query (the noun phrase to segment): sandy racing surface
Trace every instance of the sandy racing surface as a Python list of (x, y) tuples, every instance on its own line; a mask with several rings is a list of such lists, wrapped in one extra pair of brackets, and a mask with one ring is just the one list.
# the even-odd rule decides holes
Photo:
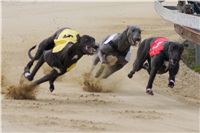
[[(86, 56), (81, 59), (76, 68), (59, 79), (55, 83), (55, 91), (51, 94), (48, 89), (48, 82), (37, 87), (36, 100), (16, 100), (4, 98), (6, 89), (13, 85), (17, 85), (19, 81), (24, 67), (28, 60), (27, 52), (30, 47), (38, 43), (43, 39), (49, 36), (59, 28), (64, 27), (71, 27), (77, 29), (83, 34), (90, 34), (100, 41), (106, 36), (115, 32), (120, 32), (124, 30), (127, 25), (138, 25), (143, 29), (142, 38), (153, 36), (166, 36), (173, 40), (180, 40), (178, 36), (173, 30), (173, 25), (162, 20), (155, 12), (153, 8), (153, 3), (58, 3), (54, 2), (52, 3), (36, 2), (30, 3), (4, 2), (2, 7), (3, 11), (2, 62), (2, 128), (3, 132), (13, 131), (16, 132), (45, 132), (73, 131), (94, 132), (94, 131), (135, 132), (199, 132), (199, 109), (200, 101), (199, 90), (200, 76), (190, 70), (183, 64), (178, 75), (176, 85), (174, 89), (167, 88), (167, 84), (168, 74), (158, 76), (154, 84), (155, 96), (149, 96), (145, 94), (145, 89), (148, 79), (148, 74), (144, 71), (135, 74), (131, 80), (126, 77), (131, 68), (136, 53), (137, 47), (133, 48), (133, 54), (130, 63), (120, 71), (109, 78), (105, 81), (101, 81), (104, 93), (85, 92), (82, 85), (84, 73), (89, 71), (90, 66), (92, 62), (92, 57)], [(45, 73), (47, 68), (42, 68), (35, 78), (39, 78)]]

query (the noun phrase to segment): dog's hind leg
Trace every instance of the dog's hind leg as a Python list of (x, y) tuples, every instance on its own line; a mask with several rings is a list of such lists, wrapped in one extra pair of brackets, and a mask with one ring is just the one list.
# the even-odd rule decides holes
[(45, 56), (41, 56), (33, 70), (30, 74), (31, 75), (27, 75), (27, 77), (25, 73), (25, 77), (30, 81), (32, 81), (33, 80), (35, 75), (39, 69), (44, 63), (45, 62), (44, 57)]
[(158, 71), (162, 65), (163, 63), (163, 61), (159, 60), (159, 58), (158, 57), (154, 57), (152, 60), (150, 66), (151, 64), (151, 68), (149, 80), (146, 88), (146, 93), (152, 95), (153, 95), (153, 91), (152, 88), (155, 77)]
[(34, 57), (32, 57), (31, 52), (36, 46), (35, 44), (35, 46), (31, 48), (28, 52), (29, 58), (31, 58), (31, 61), (28, 62), (24, 69), (24, 73), (25, 73), (29, 72), (34, 62), (34, 61), (38, 60), (41, 56), (43, 52), (45, 47), (41, 48), (42, 47), (39, 47)]
[(172, 68), (170, 66), (169, 71), (169, 80), (168, 87), (173, 88), (175, 84), (175, 77), (179, 70), (179, 62), (177, 65)]
[(44, 45), (43, 47), (39, 47), (35, 55), (31, 60), (31, 62), (30, 60), (24, 69), (24, 71), (25, 73), (30, 71), (31, 68), (33, 64), (36, 60), (40, 60), (39, 59), (42, 55), (45, 49)]
[(146, 89), (146, 93), (150, 95), (154, 95), (153, 92), (152, 88), (153, 82), (155, 78), (157, 71), (157, 69), (153, 68), (150, 73), (150, 75), (148, 83)]
[[(27, 64), (24, 69), (24, 73), (29, 72), (34, 62), (35, 61), (39, 59), (43, 53), (44, 50), (43, 50), (39, 48), (38, 49), (34, 57), (30, 57), (31, 59)], [(30, 50), (28, 51), (30, 52)], [(29, 54), (30, 54), (31, 53), (29, 53)]]
[(109, 76), (121, 69), (124, 65), (120, 64), (116, 64), (114, 65), (109, 67), (108, 70), (103, 73), (104, 75), (101, 77), (104, 79), (108, 78)]
[(50, 93), (51, 92), (55, 91), (54, 90), (54, 81), (56, 80), (58, 76), (62, 75), (63, 74), (56, 72), (58, 71), (52, 70), (52, 76), (50, 80), (49, 81), (50, 88), (49, 86)]
[(31, 62), (30, 60), (24, 69), (24, 73), (29, 72), (34, 62), (34, 61), (39, 60), (39, 59), (42, 55), (45, 50), (49, 50), (53, 48), (55, 44), (54, 45), (54, 41), (53, 36), (50, 37), (44, 40), (39, 44), (38, 48), (34, 57), (31, 56), (31, 52), (36, 46), (36, 45), (29, 50), (28, 54), (31, 59)]
[(33, 59), (31, 59), (31, 62), (30, 60), (24, 69), (24, 74), (27, 73), (31, 72), (30, 71), (30, 67), (31, 68), (35, 60)]

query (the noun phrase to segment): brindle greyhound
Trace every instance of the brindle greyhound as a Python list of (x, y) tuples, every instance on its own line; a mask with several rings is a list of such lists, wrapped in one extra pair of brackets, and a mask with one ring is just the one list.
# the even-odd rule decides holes
[[(106, 78), (108, 77), (115, 72), (119, 70), (128, 63), (129, 60), (131, 55), (130, 50), (130, 46), (135, 46), (141, 39), (141, 30), (139, 27), (133, 26), (128, 26), (122, 33), (118, 33), (110, 35), (111, 36), (106, 37), (100, 45), (97, 53), (94, 60), (92, 68), (90, 72), (91, 74), (94, 69), (96, 65), (100, 62), (101, 62), (101, 67), (97, 72), (95, 76), (97, 78)], [(109, 57), (111, 57), (113, 61), (113, 62), (108, 61), (110, 60)], [(105, 69), (105, 66), (107, 66), (107, 69)]]
[[(62, 75), (71, 69), (80, 58), (84, 55), (93, 55), (96, 51), (98, 47), (95, 43), (95, 39), (93, 37), (86, 35), (80, 36), (77, 32), (72, 30), (68, 28), (64, 28), (59, 30), (53, 35), (41, 42), (35, 56), (33, 57), (32, 57), (30, 53), (35, 47), (35, 46), (30, 49), (29, 51), (29, 55), (32, 59), (27, 65), (25, 68), (24, 72), (24, 76), (30, 81), (32, 81), (33, 80), (35, 75), (39, 69), (43, 64), (45, 62), (53, 69), (51, 72), (40, 79), (33, 82), (34, 85), (38, 85), (44, 82), (49, 81), (50, 86), (49, 88), (51, 92), (54, 90), (54, 84), (53, 84), (57, 77), (61, 76)], [(39, 60), (38, 61), (33, 70), (31, 73), (29, 72), (32, 65), (35, 60)]]
[[(150, 38), (146, 39), (140, 44), (137, 52), (137, 56), (133, 65), (133, 69), (131, 71), (128, 75), (129, 78), (132, 78), (133, 74), (143, 68), (147, 70), (150, 76), (149, 79), (146, 89), (146, 93), (152, 95), (153, 95), (153, 91), (152, 88), (154, 79), (157, 73), (161, 74), (165, 73), (169, 71), (169, 81), (168, 86), (172, 88), (174, 87), (175, 81), (175, 77), (178, 72), (179, 68), (179, 62), (181, 58), (182, 53), (184, 49), (183, 45), (180, 45), (180, 44), (176, 42), (168, 41), (168, 39), (159, 37), (154, 37), (156, 38)], [(159, 48), (156, 50), (154, 49)], [(152, 45), (155, 44), (154, 46)], [(144, 62), (147, 61), (146, 63)]]

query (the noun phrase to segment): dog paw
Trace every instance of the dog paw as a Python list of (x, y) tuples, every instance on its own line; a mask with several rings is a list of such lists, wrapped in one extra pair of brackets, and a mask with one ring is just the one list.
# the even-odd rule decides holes
[(134, 73), (130, 72), (128, 75), (128, 78), (132, 79), (130, 78), (132, 78)]
[(150, 95), (154, 95), (153, 90), (151, 88), (147, 88), (146, 91), (146, 93)]
[(168, 84), (168, 87), (173, 88), (175, 84), (175, 81), (171, 80), (170, 80)]
[(51, 93), (52, 92), (54, 91), (54, 85), (50, 85), (49, 89)]
[(25, 72), (24, 75), (25, 78), (29, 77), (31, 75), (30, 72)]
[(30, 81), (34, 80), (33, 79), (33, 77), (32, 77), (30, 72), (25, 72), (24, 75), (24, 77)]

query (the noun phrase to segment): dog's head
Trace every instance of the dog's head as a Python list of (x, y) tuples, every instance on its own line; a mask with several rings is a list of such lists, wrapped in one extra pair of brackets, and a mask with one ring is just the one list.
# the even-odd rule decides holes
[(172, 66), (176, 66), (179, 62), (181, 58), (182, 53), (184, 49), (184, 46), (178, 43), (174, 42), (170, 42), (169, 49), (168, 50), (169, 60), (169, 64)]
[(128, 41), (132, 46), (136, 46), (139, 42), (140, 44), (141, 38), (141, 29), (139, 27), (135, 26), (128, 26), (127, 29), (127, 33)]
[(80, 43), (82, 51), (84, 54), (91, 55), (95, 54), (98, 48), (98, 45), (96, 45), (95, 40), (94, 38), (88, 35), (84, 35), (80, 37)]

